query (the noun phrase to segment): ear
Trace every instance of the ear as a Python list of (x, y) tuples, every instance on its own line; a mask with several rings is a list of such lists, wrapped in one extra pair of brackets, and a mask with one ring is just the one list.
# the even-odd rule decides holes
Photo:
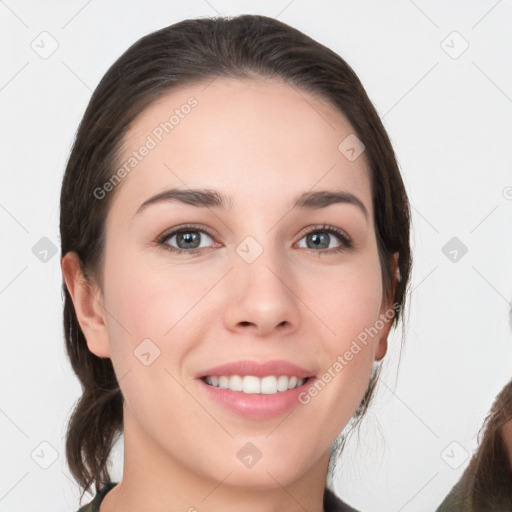
[(387, 340), (392, 324), (392, 318), (390, 318), (390, 310), (396, 313), (393, 307), (393, 300), (395, 293), (397, 283), (400, 279), (400, 274), (398, 266), (399, 254), (400, 253), (396, 252), (393, 255), (393, 261), (391, 262), (392, 288), (392, 292), (387, 301), (383, 301), (380, 312), (380, 319), (384, 322), (384, 326), (380, 331), (380, 335), (375, 355), (375, 360), (379, 361), (384, 358), (387, 352), (388, 343)]
[(61, 270), (68, 290), (71, 297), (79, 324), (86, 339), (89, 350), (98, 357), (110, 357), (110, 347), (108, 341), (108, 335), (105, 310), (103, 306), (103, 297), (99, 286), (95, 283), (89, 283), (85, 278), (82, 271), (78, 255), (74, 252), (69, 252), (61, 258)]

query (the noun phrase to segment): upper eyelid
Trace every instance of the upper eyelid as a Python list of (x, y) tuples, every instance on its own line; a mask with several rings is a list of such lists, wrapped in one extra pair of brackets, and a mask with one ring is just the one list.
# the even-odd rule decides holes
[(338, 235), (342, 234), (346, 237), (351, 240), (352, 238), (345, 230), (328, 224), (322, 224), (318, 225), (308, 226), (300, 231), (301, 238), (309, 233), (325, 231), (332, 232)]
[(213, 232), (203, 227), (196, 226), (190, 225), (185, 225), (176, 227), (164, 232), (163, 234), (158, 236), (156, 240), (165, 240), (170, 238), (181, 232), (194, 231), (199, 231), (206, 234), (212, 238), (215, 238), (216, 236)]

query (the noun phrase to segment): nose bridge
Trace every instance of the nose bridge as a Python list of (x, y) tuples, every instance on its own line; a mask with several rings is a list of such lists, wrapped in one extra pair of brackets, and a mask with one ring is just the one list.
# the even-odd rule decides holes
[(246, 286), (250, 287), (252, 292), (265, 295), (265, 293), (274, 294), (280, 294), (285, 293), (286, 287), (283, 281), (290, 278), (285, 275), (291, 273), (286, 270), (285, 257), (281, 250), (282, 248), (274, 241), (272, 236), (268, 236), (260, 242), (254, 237), (250, 235), (245, 238), (236, 248), (235, 271), (240, 282), (245, 282)]
[(291, 268), (287, 262), (283, 246), (276, 242), (273, 236), (265, 236), (261, 243), (255, 236), (249, 235), (235, 247), (234, 264), (230, 285), (232, 289), (227, 321), (232, 328), (238, 328), (249, 324), (256, 328), (259, 334), (267, 333), (278, 326), (285, 325), (297, 327), (299, 315), (297, 303), (293, 290), (294, 286)]

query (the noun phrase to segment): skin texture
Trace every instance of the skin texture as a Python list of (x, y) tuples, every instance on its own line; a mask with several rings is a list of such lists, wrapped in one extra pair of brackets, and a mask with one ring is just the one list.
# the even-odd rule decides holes
[[(370, 183), (364, 154), (350, 162), (337, 147), (353, 130), (344, 115), (322, 100), (278, 81), (218, 78), (209, 85), (199, 84), (174, 91), (150, 106), (136, 120), (127, 135), (121, 162), (143, 144), (149, 134), (192, 95), (199, 103), (118, 185), (107, 219), (103, 287), (85, 284), (73, 253), (64, 256), (61, 266), (90, 350), (98, 356), (112, 359), (124, 398), (124, 465), (122, 482), (105, 496), (100, 512), (189, 510), (193, 506), (199, 511), (323, 511), (322, 501), (331, 444), (353, 415), (367, 387), (373, 363), (386, 355), (389, 321), (309, 404), (296, 406), (290, 414), (267, 420), (247, 420), (223, 409), (208, 397), (194, 376), (198, 371), (231, 361), (285, 359), (321, 375), (351, 346), (352, 341), (392, 306), (382, 301), (381, 275), (374, 228)], [(135, 216), (136, 209), (149, 197), (173, 187), (215, 189), (232, 198), (232, 209), (202, 208), (176, 202), (154, 204)], [(153, 241), (160, 235), (187, 222), (210, 228), (214, 237), (202, 233), (200, 254), (175, 254)], [(368, 211), (368, 218), (353, 204), (336, 204), (316, 210), (288, 209), (299, 192), (334, 189), (347, 191), (358, 197)], [(334, 253), (343, 242), (331, 234), (328, 248), (316, 249), (305, 235), (316, 225), (324, 223), (341, 229), (354, 241), (354, 248)], [(134, 350), (148, 337), (160, 350), (160, 356), (147, 367), (134, 356)], [(236, 253), (237, 246), (250, 235), (264, 250), (250, 265)], [(258, 463), (247, 469), (236, 454), (249, 441), (263, 453)], [(165, 243), (177, 247), (176, 236)]]

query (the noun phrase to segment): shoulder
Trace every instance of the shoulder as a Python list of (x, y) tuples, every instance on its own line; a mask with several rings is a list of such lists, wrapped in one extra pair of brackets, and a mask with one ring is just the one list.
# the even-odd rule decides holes
[(324, 491), (323, 506), (325, 512), (358, 512), (357, 510), (351, 507), (342, 501), (333, 491), (326, 487)]
[(100, 490), (97, 490), (96, 494), (91, 502), (87, 504), (82, 506), (77, 512), (99, 512), (99, 507), (101, 502), (105, 496), (118, 482), (106, 482)]
[(436, 510), (436, 512), (470, 512), (472, 509), (469, 500), (464, 500), (461, 494), (461, 482), (459, 481), (452, 489), (441, 504)]
[[(337, 497), (335, 493), (326, 487), (324, 491), (323, 502), (324, 512), (358, 512), (357, 510), (352, 508)], [(118, 482), (107, 482), (96, 494), (93, 500), (80, 508), (77, 512), (99, 512), (99, 506), (104, 497)]]

